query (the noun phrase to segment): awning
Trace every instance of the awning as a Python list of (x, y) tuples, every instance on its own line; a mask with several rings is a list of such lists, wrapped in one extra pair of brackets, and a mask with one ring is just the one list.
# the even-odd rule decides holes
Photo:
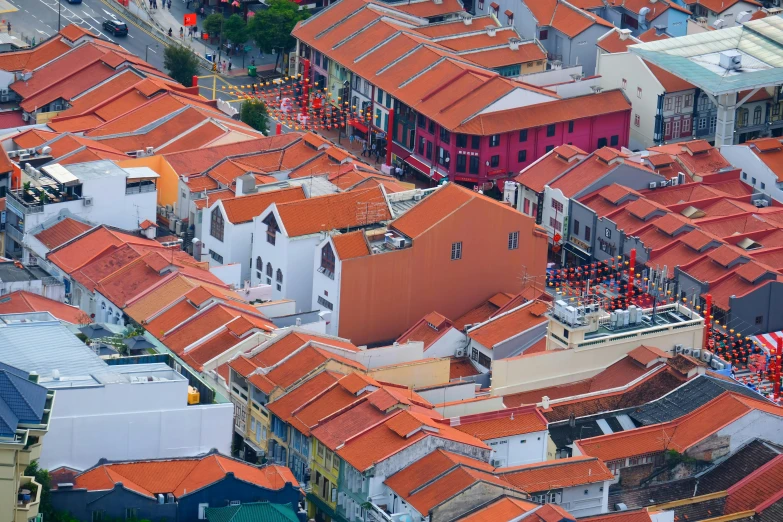
[(367, 133), (368, 131), (368, 126), (363, 123), (357, 119), (352, 119), (349, 121), (349, 125), (362, 132)]
[(405, 162), (409, 164), (412, 167), (428, 177), (430, 177), (430, 173), (431, 171), (430, 167), (420, 160), (419, 160), (412, 155), (405, 159)]
[(148, 167), (127, 167), (123, 169), (127, 172), (126, 177), (129, 179), (149, 179), (156, 178), (160, 177), (158, 173)]
[(63, 166), (59, 164), (55, 164), (53, 165), (43, 166), (41, 168), (46, 174), (57, 182), (65, 186), (79, 183), (79, 179), (67, 169)]
[(590, 260), (591, 256), (580, 248), (573, 244), (569, 242), (564, 242), (563, 246), (565, 250), (569, 251), (578, 257), (586, 261)]
[(783, 331), (761, 334), (752, 337), (759, 345), (761, 347), (767, 351), (771, 353), (776, 353), (777, 349), (777, 341), (779, 338), (783, 338)]
[(436, 171), (433, 174), (432, 178), (435, 182), (439, 182), (442, 179), (446, 177), (446, 176)]

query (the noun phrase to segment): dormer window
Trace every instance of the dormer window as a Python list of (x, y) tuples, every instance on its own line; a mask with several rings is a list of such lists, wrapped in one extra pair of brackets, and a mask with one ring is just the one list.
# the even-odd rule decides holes
[(280, 230), (273, 213), (270, 213), (263, 221), (267, 226), (267, 242), (275, 246), (277, 232)]
[(215, 238), (222, 242), (224, 239), (224, 219), (219, 207), (212, 210), (211, 216), (210, 235)]
[(321, 265), (319, 271), (323, 273), (332, 279), (334, 279), (335, 265), (335, 255), (330, 243), (328, 243), (322, 248), (321, 255)]

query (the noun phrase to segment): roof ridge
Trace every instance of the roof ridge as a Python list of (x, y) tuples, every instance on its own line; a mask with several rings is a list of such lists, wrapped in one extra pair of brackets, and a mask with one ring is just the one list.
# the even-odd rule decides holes
[(729, 495), (735, 492), (757, 478), (762, 475), (769, 469), (783, 462), (783, 454), (779, 454), (768, 462), (758, 468), (730, 487), (726, 490)]

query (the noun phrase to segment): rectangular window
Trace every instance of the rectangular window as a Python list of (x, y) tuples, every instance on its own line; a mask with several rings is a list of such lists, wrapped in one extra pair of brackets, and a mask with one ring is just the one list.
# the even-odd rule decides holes
[(525, 198), (524, 200), (523, 207), (523, 213), (527, 215), (530, 215), (530, 200), (529, 200)]
[(494, 168), (499, 166), (499, 155), (492, 155), (490, 161), (490, 165), (493, 169)]
[(205, 510), (209, 507), (209, 503), (199, 503), (198, 506), (198, 519), (200, 520), (204, 520), (206, 519), (206, 515)]
[(559, 232), (561, 231), (562, 224), (554, 217), (550, 217), (550, 227)]
[(574, 123), (573, 121), (569, 121), (568, 126), (568, 131), (569, 133), (573, 133), (574, 129)]
[(417, 117), (417, 127), (421, 128), (425, 128), (426, 124), (426, 118), (423, 114), (418, 114)]
[(423, 136), (419, 138), (419, 142), (418, 151), (419, 155), (424, 156), (424, 152), (425, 148), (426, 140)]
[(462, 148), (466, 148), (467, 146), (467, 135), (463, 134), (457, 134), (456, 139), (456, 143), (457, 147)]
[(587, 226), (585, 226), (585, 232), (584, 234), (586, 242), (591, 240), (591, 227)]
[(428, 131), (429, 133), (434, 135), (434, 129), (435, 129), (434, 125), (434, 121), (430, 120), (429, 119), (428, 126)]
[(551, 199), (551, 207), (557, 211), (557, 212), (562, 213), (564, 208), (563, 203), (555, 199)]
[(556, 129), (556, 125), (555, 124), (551, 124), (547, 126), (547, 128), (546, 133), (547, 137), (551, 137), (555, 136)]
[(578, 220), (573, 220), (573, 233), (578, 236), (579, 234), (580, 228), (580, 224)]
[(471, 136), (471, 148), (477, 151), (480, 147), (480, 136)]
[(376, 97), (376, 101), (379, 103), (383, 103), (383, 97), (384, 91), (380, 89), (377, 89), (376, 92), (377, 96)]
[(138, 519), (138, 509), (134, 507), (132, 508), (126, 508), (125, 511), (125, 519), (128, 520), (134, 520), (134, 521)]
[(528, 130), (526, 129), (522, 129), (524, 130), (520, 130), (519, 135), (519, 141), (522, 142), (526, 142), (528, 138)]
[(755, 187), (756, 182), (756, 178), (754, 177), (751, 178), (752, 182), (752, 186), (753, 184)]
[(621, 82), (621, 87), (624, 91), (627, 87), (627, 80), (623, 78)]
[(450, 144), (450, 132), (446, 129), (442, 127), (440, 127), (440, 141), (446, 144)]
[(470, 157), (469, 166), (469, 173), (472, 174), (478, 174), (479, 172), (479, 157), (477, 156), (472, 156)]
[(701, 130), (706, 128), (707, 122), (706, 116), (699, 119), (699, 121), (698, 128)]
[(641, 99), (642, 97), (642, 89), (643, 88), (639, 87), (637, 89), (637, 98)]
[(491, 367), (491, 359), (486, 355), (482, 353), (479, 353), (479, 358), (478, 363), (482, 366), (488, 369), (492, 368)]
[(456, 172), (460, 173), (464, 173), (466, 172), (467, 160), (467, 156), (463, 154), (458, 154), (456, 160)]
[(675, 99), (674, 109), (676, 113), (678, 113), (682, 112), (682, 96), (677, 96)]
[(392, 98), (388, 92), (386, 94), (385, 101), (385, 105), (387, 108), (391, 108), (392, 106)]
[(640, 115), (636, 114), (634, 117), (634, 125), (637, 127), (641, 126), (640, 125)]
[(510, 250), (514, 250), (518, 248), (519, 231), (514, 231), (516, 232), (509, 233), (508, 242), (508, 249)]
[(760, 183), (760, 187), (763, 191), (766, 187), (764, 182), (763, 182)]
[(556, 147), (553, 145), (549, 145), (545, 147), (545, 153), (547, 153), (553, 150)]
[(548, 36), (548, 30), (541, 30), (539, 34), (539, 40), (542, 41), (547, 40)]
[(432, 159), (432, 150), (433, 146), (432, 142), (428, 141), (427, 140), (426, 147), (426, 158), (428, 159)]
[(472, 348), (471, 359), (474, 361), (478, 362), (478, 352), (477, 348)]
[(462, 257), (462, 242), (456, 242), (452, 244), (451, 253), (451, 260), (460, 260)]
[(691, 107), (693, 103), (693, 99), (692, 95), (685, 95), (684, 100), (684, 105), (687, 109), (687, 107)]
[(521, 150), (519, 151), (518, 152), (518, 162), (524, 162), (526, 161), (527, 151), (525, 150)]
[(610, 229), (606, 228), (605, 231), (605, 236), (607, 239), (611, 239), (612, 235), (612, 233)]
[(483, 0), (479, 0), (478, 3), (478, 8), (479, 10), (483, 10), (484, 8), (484, 2)]
[(446, 150), (441, 147), (438, 147), (438, 163), (442, 166), (448, 168), (450, 160), (450, 153)]
[(671, 110), (672, 106), (672, 98), (670, 97), (666, 97), (664, 101), (664, 110), (668, 111)]
[(210, 235), (216, 239), (222, 242), (224, 239), (224, 227), (225, 225), (223, 216), (221, 212), (220, 208), (214, 208), (211, 214)]
[(318, 304), (328, 309), (329, 310), (333, 310), (333, 304), (330, 302), (326, 300), (321, 296), (319, 296), (317, 300)]
[(217, 253), (210, 249), (209, 252), (211, 258), (218, 263), (223, 264), (223, 257)]
[(761, 325), (763, 321), (763, 316), (756, 316), (755, 319), (755, 324), (757, 325)]
[(610, 139), (610, 146), (617, 146), (619, 143), (619, 135), (612, 135)]
[(497, 135), (491, 135), (489, 139), (489, 146), (491, 147), (495, 147), (499, 146), (500, 142), (500, 135), (496, 134)]
[(683, 118), (682, 123), (682, 131), (685, 132), (689, 132), (690, 130), (691, 119), (686, 117), (687, 118)]

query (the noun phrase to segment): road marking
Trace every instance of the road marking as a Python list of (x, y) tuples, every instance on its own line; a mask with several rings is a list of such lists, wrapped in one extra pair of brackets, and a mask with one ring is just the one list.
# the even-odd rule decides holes
[(116, 15), (104, 9), (102, 9), (105, 13), (111, 17), (111, 18), (116, 19)]
[(49, 36), (51, 36), (46, 32), (42, 31), (38, 29), (36, 29), (37, 32), (44, 35)]
[(147, 48), (147, 49), (155, 54), (157, 54), (157, 52), (153, 49), (150, 47)]

